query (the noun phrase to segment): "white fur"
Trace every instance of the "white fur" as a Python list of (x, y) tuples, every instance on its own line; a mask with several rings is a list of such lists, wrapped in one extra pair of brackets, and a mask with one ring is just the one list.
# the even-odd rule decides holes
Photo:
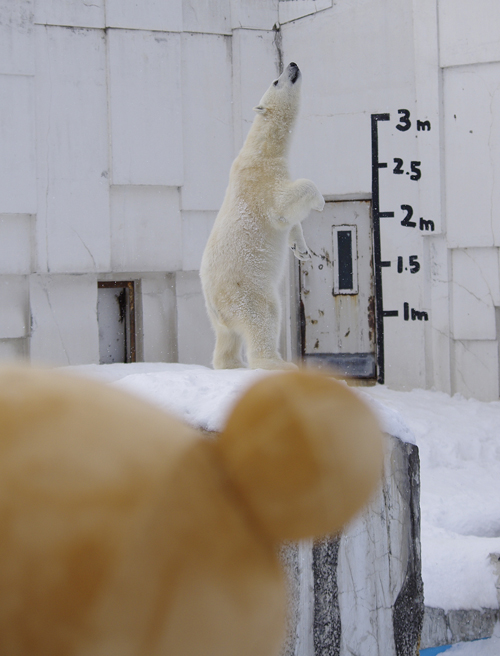
[(241, 358), (242, 342), (246, 342), (248, 363), (251, 368), (282, 369), (296, 366), (284, 361), (278, 353), (280, 318), (279, 285), (282, 279), (289, 245), (298, 259), (309, 259), (309, 252), (305, 243), (300, 222), (307, 217), (311, 209), (322, 210), (325, 201), (313, 182), (305, 179), (291, 180), (288, 173), (287, 158), (292, 128), (298, 113), (301, 77), (297, 67), (290, 64), (279, 78), (269, 87), (256, 109), (257, 113), (245, 143), (231, 168), (228, 188), (202, 259), (200, 274), (208, 313), (216, 333), (216, 344), (213, 359), (214, 368), (236, 368), (245, 366)]

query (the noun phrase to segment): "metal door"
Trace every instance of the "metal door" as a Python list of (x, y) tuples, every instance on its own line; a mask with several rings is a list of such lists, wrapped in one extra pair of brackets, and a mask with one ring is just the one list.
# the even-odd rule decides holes
[(128, 363), (136, 361), (135, 318), (135, 311), (134, 292), (135, 286), (133, 281), (98, 281), (98, 290), (97, 317), (99, 333), (100, 364), (108, 364), (118, 362)]
[(331, 365), (344, 374), (358, 378), (376, 378), (375, 291), (374, 286), (371, 205), (369, 201), (326, 202), (323, 213), (315, 212), (302, 224), (305, 240), (313, 257), (310, 261), (300, 262), (300, 345), (303, 358)]

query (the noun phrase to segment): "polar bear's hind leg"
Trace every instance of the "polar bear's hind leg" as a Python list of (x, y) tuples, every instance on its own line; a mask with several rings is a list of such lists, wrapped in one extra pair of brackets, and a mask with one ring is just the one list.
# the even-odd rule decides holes
[(297, 369), (296, 365), (282, 359), (278, 351), (278, 347), (280, 327), (280, 307), (278, 298), (270, 299), (263, 296), (259, 299), (252, 299), (258, 306), (258, 311), (253, 314), (249, 312), (244, 330), (244, 335), (246, 344), (249, 367), (253, 369)]
[(245, 367), (241, 357), (242, 341), (242, 337), (235, 331), (218, 323), (214, 325), (216, 336), (216, 343), (213, 358), (213, 363), (214, 369), (232, 369)]

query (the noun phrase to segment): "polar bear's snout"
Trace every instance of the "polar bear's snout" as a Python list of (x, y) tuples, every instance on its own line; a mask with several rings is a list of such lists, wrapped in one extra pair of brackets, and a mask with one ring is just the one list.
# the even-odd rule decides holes
[(295, 62), (292, 62), (288, 65), (287, 70), (290, 81), (293, 85), (296, 82), (299, 77), (301, 73), (299, 68)]

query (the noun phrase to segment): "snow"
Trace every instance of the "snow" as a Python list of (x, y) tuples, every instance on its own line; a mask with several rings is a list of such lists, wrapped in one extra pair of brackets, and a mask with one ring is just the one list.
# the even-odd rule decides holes
[(138, 395), (163, 409), (179, 416), (192, 425), (210, 431), (221, 430), (232, 406), (245, 389), (263, 375), (269, 375), (268, 371), (244, 369), (222, 370), (213, 370), (200, 365), (187, 365), (172, 363), (152, 363), (118, 364), (107, 365), (85, 365), (64, 368), (80, 373), (105, 380), (120, 388)]
[(387, 409), (398, 413), (415, 438), (419, 450), (421, 465), (421, 507), (422, 557), (425, 601), (426, 605), (446, 610), (463, 609), (498, 608), (496, 578), (489, 559), (489, 553), (500, 553), (500, 402), (487, 403), (434, 391), (416, 390), (409, 392), (397, 392), (382, 386), (363, 389), (362, 394), (378, 401)]
[[(497, 577), (489, 558), (490, 553), (500, 553), (500, 402), (487, 403), (434, 391), (419, 390), (400, 392), (378, 385), (373, 387), (358, 388), (358, 392), (372, 407), (379, 417), (385, 431), (419, 447), (421, 467), (422, 554), (425, 604), (446, 610), (462, 609), (498, 608)], [(88, 365), (65, 368), (86, 375), (96, 377), (141, 396), (153, 403), (182, 417), (191, 424), (212, 431), (221, 429), (231, 407), (242, 391), (267, 372), (244, 369), (217, 371), (198, 365), (151, 363), (134, 364)], [(464, 656), (470, 652), (449, 651)]]

